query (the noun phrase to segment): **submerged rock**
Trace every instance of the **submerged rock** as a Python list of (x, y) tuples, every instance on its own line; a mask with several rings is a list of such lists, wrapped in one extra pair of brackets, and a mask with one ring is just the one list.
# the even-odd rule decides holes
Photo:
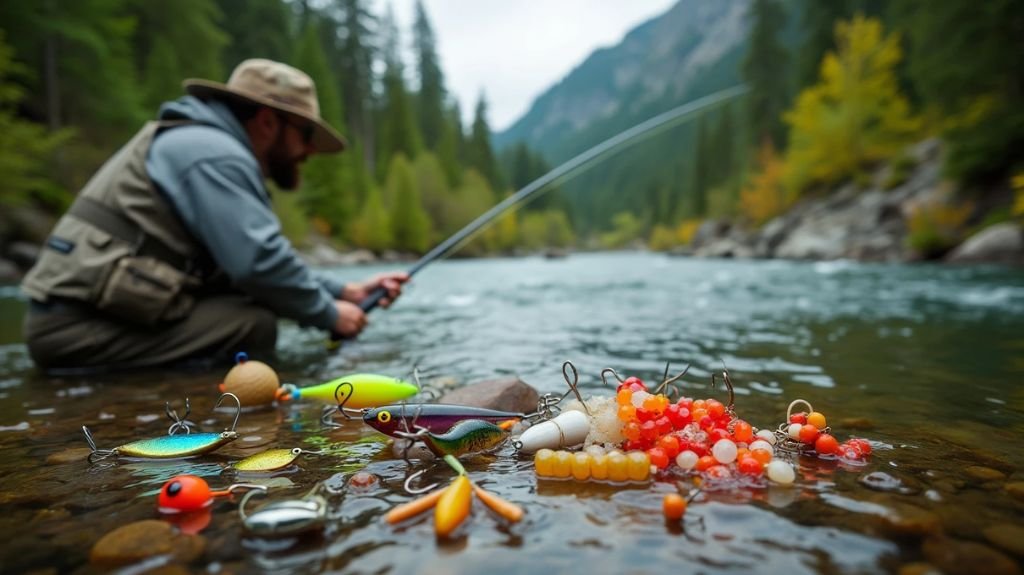
[(970, 466), (965, 469), (965, 473), (971, 478), (982, 481), (996, 481), (1006, 479), (1006, 475), (1002, 472), (985, 466)]
[(943, 528), (939, 516), (932, 512), (916, 506), (895, 501), (884, 502), (885, 511), (875, 516), (879, 528), (886, 533), (895, 536), (926, 536), (939, 534)]
[(501, 379), (485, 381), (473, 384), (445, 393), (440, 399), (440, 403), (454, 404), (486, 408), (504, 411), (527, 413), (536, 410), (539, 397), (538, 391), (515, 376)]
[(205, 538), (198, 536), (186, 536), (179, 533), (176, 529), (166, 522), (157, 520), (144, 520), (119, 527), (103, 536), (93, 547), (90, 554), (90, 562), (99, 566), (110, 567), (131, 564), (156, 555), (172, 555), (175, 561), (185, 563), (191, 562), (202, 554), (205, 548)]
[(928, 561), (936, 566), (939, 570), (948, 575), (984, 573), (988, 575), (1018, 575), (1020, 570), (1015, 561), (1003, 553), (983, 544), (958, 540), (946, 537), (933, 537), (925, 541), (922, 547), (923, 554)]
[(46, 459), (46, 463), (50, 465), (63, 464), (83, 461), (87, 460), (92, 451), (89, 447), (83, 448), (71, 448), (49, 455)]
[(983, 529), (982, 533), (989, 542), (999, 548), (1019, 556), (1024, 557), (1024, 527), (1014, 524), (996, 524)]
[(1005, 485), (1005, 488), (1008, 494), (1019, 501), (1024, 501), (1024, 482), (1013, 482)]

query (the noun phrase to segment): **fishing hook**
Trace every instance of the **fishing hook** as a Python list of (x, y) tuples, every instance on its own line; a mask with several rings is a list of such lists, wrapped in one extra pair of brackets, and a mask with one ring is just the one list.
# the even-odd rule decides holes
[[(351, 420), (352, 416), (348, 413), (351, 411), (361, 416), (363, 412), (362, 410), (350, 410), (344, 407), (354, 394), (354, 385), (346, 381), (338, 384), (335, 389), (334, 396), (337, 406), (327, 406), (322, 410), (321, 419), (322, 424), (329, 427), (341, 427), (341, 425), (334, 422), (332, 416), (336, 413), (341, 414), (346, 420)], [(347, 386), (348, 390), (347, 395), (343, 394), (339, 397), (342, 389)]]
[(224, 431), (236, 431), (237, 425), (241, 411), (241, 404), (239, 398), (233, 393), (228, 392), (222, 394), (214, 406), (215, 411), (221, 404), (225, 397), (229, 397), (235, 400), (236, 404), (236, 411), (232, 426)]
[(185, 434), (190, 434), (192, 429), (196, 424), (187, 419), (191, 411), (190, 399), (186, 396), (185, 401), (185, 414), (183, 418), (179, 418), (175, 410), (171, 409), (169, 402), (165, 402), (165, 413), (173, 422), (168, 429), (168, 435), (174, 435), (178, 432), (184, 430)]
[[(584, 400), (578, 388), (578, 380), (579, 378), (577, 369), (573, 363), (567, 360), (563, 363), (562, 370), (563, 377), (570, 389), (559, 399), (559, 403), (565, 399), (570, 393), (574, 394), (588, 416), (593, 416)], [(568, 371), (570, 368), (572, 372), (573, 378), (570, 382)]]
[[(666, 365), (663, 377), (663, 381), (656, 387), (653, 393), (656, 395), (661, 393), (666, 388), (686, 375), (692, 364), (688, 364), (684, 370), (671, 378), (668, 378), (668, 375), (670, 363), (666, 361)], [(675, 390), (674, 386), (670, 389)]]
[(415, 472), (407, 478), (403, 484), (403, 487), (407, 493), (414, 495), (425, 493), (437, 487), (440, 483), (434, 483), (426, 487), (416, 488), (411, 487), (411, 483), (420, 476), (426, 472), (426, 469), (422, 469)]
[(87, 459), (91, 463), (95, 463), (108, 458), (116, 454), (116, 451), (112, 449), (98, 449), (90, 431), (84, 424), (82, 428), (84, 434), (87, 442), (90, 446), (91, 452)]
[(608, 384), (606, 377), (606, 373), (611, 373), (619, 382), (623, 384), (624, 380), (612, 367), (608, 367), (601, 370), (601, 375), (602, 383), (607, 386)]
[[(723, 379), (729, 394), (729, 402), (726, 409), (729, 413), (734, 413), (734, 391), (732, 382), (723, 360), (721, 360), (723, 365)], [(716, 379), (713, 371), (711, 374), (711, 386), (714, 390), (716, 383)]]

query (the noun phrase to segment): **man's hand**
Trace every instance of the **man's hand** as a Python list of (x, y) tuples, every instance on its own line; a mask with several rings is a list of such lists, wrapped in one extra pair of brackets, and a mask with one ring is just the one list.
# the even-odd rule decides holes
[(342, 297), (344, 301), (359, 304), (377, 288), (382, 286), (387, 292), (387, 296), (381, 299), (379, 303), (380, 307), (387, 307), (401, 294), (402, 284), (409, 280), (407, 272), (385, 272), (374, 276), (363, 282), (353, 282), (346, 284)]
[(368, 323), (367, 316), (359, 306), (353, 303), (347, 301), (335, 300), (334, 304), (338, 312), (338, 318), (334, 328), (334, 333), (345, 338), (354, 338), (365, 328)]

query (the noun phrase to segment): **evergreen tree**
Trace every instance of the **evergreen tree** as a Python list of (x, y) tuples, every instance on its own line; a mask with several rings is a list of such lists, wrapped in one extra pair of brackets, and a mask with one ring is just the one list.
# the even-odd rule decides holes
[[(417, 157), (413, 165), (414, 177), (422, 205), (431, 223), (431, 227), (437, 234), (446, 235), (453, 231), (453, 226), (451, 222), (451, 213), (452, 205), (455, 199), (452, 190), (449, 186), (442, 166), (436, 155), (429, 152), (424, 152)], [(436, 235), (431, 238), (432, 242), (442, 239)]]
[(417, 96), (417, 116), (425, 147), (431, 150), (437, 150), (445, 129), (444, 102), (445, 97), (442, 74), (436, 52), (436, 41), (434, 33), (421, 0), (415, 3), (414, 44), (417, 56), (419, 84), (419, 90)]
[(448, 181), (449, 186), (456, 187), (461, 184), (461, 176), (462, 166), (460, 158), (463, 141), (463, 135), (459, 109), (457, 102), (453, 102), (452, 106), (446, 110), (442, 127), (441, 138), (437, 147), (437, 155)]
[[(179, 72), (185, 76), (220, 80), (225, 77), (221, 52), (231, 39), (219, 26), (223, 18), (215, 0), (176, 0), (172, 2), (154, 2), (147, 0), (131, 0), (129, 13), (137, 19), (134, 42), (137, 54), (146, 55), (153, 51), (155, 42), (165, 42), (176, 55)], [(151, 70), (141, 69), (141, 76), (147, 80)], [(180, 88), (166, 97), (180, 96)], [(136, 63), (141, 67), (147, 59), (143, 58)]]
[[(354, 197), (345, 191), (348, 180), (341, 158), (335, 155), (311, 157), (303, 169), (304, 179), (300, 193), (304, 208), (318, 220), (321, 232), (341, 238), (355, 210)], [(308, 73), (316, 85), (321, 115), (325, 121), (339, 130), (344, 131), (341, 99), (337, 91), (338, 84), (326, 61), (319, 29), (319, 19), (311, 18), (300, 38), (293, 61), (297, 67)]]
[(420, 202), (420, 197), (412, 167), (404, 155), (400, 153), (395, 155), (388, 170), (387, 195), (391, 202), (390, 213), (395, 249), (420, 253), (427, 249), (431, 233), (430, 222)]
[(504, 187), (501, 175), (491, 147), (491, 133), (486, 119), (487, 109), (486, 99), (481, 92), (476, 108), (472, 129), (467, 147), (467, 165), (479, 171), (487, 180), (493, 189), (500, 189)]
[(342, 25), (338, 32), (341, 36), (338, 58), (340, 68), (339, 72), (346, 115), (346, 124), (350, 127), (353, 140), (361, 142), (364, 157), (371, 169), (375, 164), (375, 155), (377, 148), (375, 125), (373, 114), (373, 87), (374, 80), (372, 67), (374, 52), (372, 47), (376, 20), (368, 8), (368, 0), (335, 0), (339, 9)]
[(155, 113), (162, 102), (178, 97), (182, 94), (181, 83), (183, 77), (175, 50), (168, 39), (164, 37), (153, 38), (150, 51), (142, 68), (145, 72), (142, 89), (144, 102), (147, 109)]
[(278, 61), (285, 61), (292, 55), (291, 45), (293, 18), (285, 0), (216, 0), (222, 16), (220, 26), (231, 40), (224, 48), (222, 55), (224, 70), (229, 71), (245, 59), (254, 58), (265, 58)]
[(381, 23), (385, 69), (383, 80), (384, 100), (381, 112), (379, 142), (377, 158), (378, 176), (383, 179), (393, 157), (398, 154), (403, 154), (408, 158), (415, 158), (419, 148), (419, 138), (404, 78), (404, 68), (399, 51), (400, 41), (399, 33), (390, 5)]
[(909, 71), (915, 87), (928, 105), (934, 108), (946, 118), (943, 130), (949, 147), (946, 166), (951, 176), (971, 182), (981, 182), (1005, 176), (1011, 168), (1024, 166), (1024, 74), (1020, 71), (1024, 58), (1024, 44), (1021, 40), (1024, 29), (1024, 4), (1007, 0), (996, 0), (978, 3), (959, 0), (928, 2), (917, 0), (903, 0), (896, 7), (897, 20), (909, 36), (910, 50)]
[(394, 242), (392, 234), (389, 214), (382, 200), (379, 187), (371, 182), (365, 193), (365, 200), (358, 217), (353, 223), (350, 235), (352, 242), (356, 245), (379, 253), (392, 247)]
[(769, 139), (776, 148), (783, 146), (784, 132), (782, 114), (787, 105), (789, 96), (788, 77), (788, 52), (777, 38), (777, 33), (784, 28), (786, 20), (785, 12), (777, 0), (754, 0), (751, 10), (753, 21), (751, 28), (748, 53), (743, 63), (742, 73), (751, 90), (748, 100), (753, 128), (753, 134), (758, 142)]

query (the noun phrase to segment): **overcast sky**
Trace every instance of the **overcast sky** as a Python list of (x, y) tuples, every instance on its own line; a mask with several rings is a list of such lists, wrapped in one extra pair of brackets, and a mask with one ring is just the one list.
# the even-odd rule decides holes
[[(470, 119), (481, 91), (485, 92), (489, 107), (488, 119), (492, 130), (498, 132), (508, 127), (528, 110), (533, 100), (583, 61), (596, 48), (616, 45), (627, 32), (639, 24), (668, 10), (675, 0), (424, 0), (425, 7), (435, 31), (446, 87), (459, 101), (464, 118)], [(415, 0), (391, 0), (406, 46), (410, 43)], [(382, 12), (387, 0), (379, 0)]]

